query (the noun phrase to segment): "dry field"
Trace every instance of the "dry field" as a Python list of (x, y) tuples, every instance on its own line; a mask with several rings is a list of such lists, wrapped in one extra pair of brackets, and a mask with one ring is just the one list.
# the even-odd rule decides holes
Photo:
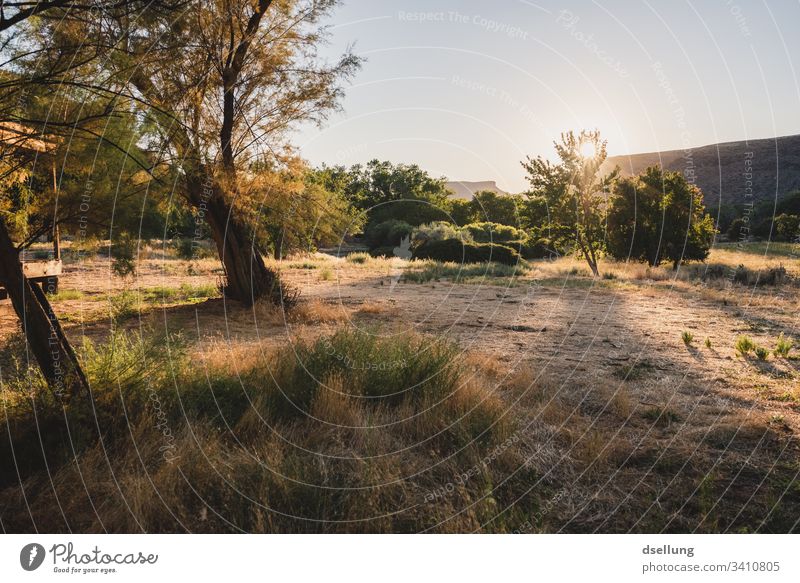
[[(420, 521), (385, 521), (392, 513), (435, 516), (423, 525), (433, 531), (490, 530), (544, 532), (781, 532), (798, 531), (800, 518), (800, 349), (792, 349), (785, 358), (772, 352), (780, 335), (796, 338), (799, 291), (798, 250), (785, 245), (769, 252), (756, 244), (743, 249), (716, 249), (706, 264), (690, 264), (676, 274), (667, 268), (648, 269), (641, 265), (602, 264), (603, 278), (591, 279), (581, 261), (532, 262), (526, 269), (487, 274), (485, 266), (446, 266), (356, 255), (346, 259), (319, 254), (275, 262), (286, 282), (299, 290), (302, 303), (289, 315), (262, 305), (248, 310), (221, 298), (216, 290), (218, 263), (211, 258), (187, 263), (156, 247), (142, 256), (135, 278), (112, 277), (108, 258), (69, 263), (54, 305), (77, 345), (85, 337), (102, 344), (114, 330), (140, 331), (151, 336), (180, 335), (197, 369), (245, 375), (263, 355), (302, 347), (340, 329), (357, 330), (385, 340), (412, 338), (454, 341), (457, 348), (449, 357), (466, 381), (481, 383), (481, 402), (491, 400), (495, 422), (505, 424), (495, 462), (447, 457), (447, 472), (425, 479), (429, 465), (403, 459), (403, 450), (390, 446), (380, 456), (399, 457), (391, 480), (406, 484), (416, 495), (374, 495), (355, 531), (419, 530)], [(316, 401), (314, 407), (367, 432), (403, 411), (351, 417), (341, 403)], [(756, 274), (783, 265), (787, 276), (773, 285), (734, 282), (739, 264)], [(24, 489), (8, 483), (0, 499), (0, 518), (9, 529), (26, 529), (8, 510)], [(461, 477), (476, 467), (492, 475), (476, 492), (452, 497), (451, 491), (469, 490)], [(7, 300), (0, 305), (4, 342), (12, 343), (17, 325)], [(737, 353), (734, 346), (742, 335), (770, 351), (766, 358)], [(355, 446), (339, 438), (314, 442), (322, 457)], [(138, 519), (110, 530), (181, 530), (183, 526), (146, 526)], [(269, 522), (237, 527), (246, 530), (328, 530), (312, 527), (292, 529)], [(57, 487), (33, 480), (27, 485), (46, 501), (45, 490)], [(155, 486), (139, 480), (135, 489), (141, 493)], [(500, 498), (494, 494), (513, 482), (516, 486)], [(227, 507), (224, 496), (207, 507)], [(376, 469), (376, 484), (389, 478)], [(108, 528), (95, 522), (86, 529)]]

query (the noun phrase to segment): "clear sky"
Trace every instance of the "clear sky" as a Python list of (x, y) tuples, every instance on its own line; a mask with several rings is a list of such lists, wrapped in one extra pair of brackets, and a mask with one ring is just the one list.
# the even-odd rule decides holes
[(634, 153), (800, 133), (800, 33), (800, 2), (796, 0), (593, 1), (463, 0), (347, 0), (330, 19), (332, 43), (323, 51), (332, 58), (350, 44), (366, 61), (343, 99), (344, 112), (333, 115), (324, 128), (304, 128), (295, 139), (303, 155), (314, 164), (353, 164), (374, 158), (416, 163), (435, 175), (463, 181), (496, 180), (500, 187), (516, 193), (527, 186), (519, 163), (527, 154), (552, 156), (552, 141), (565, 129), (598, 128), (608, 140), (610, 155)]

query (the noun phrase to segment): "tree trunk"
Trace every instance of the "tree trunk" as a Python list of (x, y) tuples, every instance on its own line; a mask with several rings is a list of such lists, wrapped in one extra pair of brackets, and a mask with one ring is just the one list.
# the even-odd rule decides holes
[(14, 309), (22, 324), (24, 334), (45, 379), (53, 393), (60, 398), (69, 398), (82, 391), (89, 391), (88, 383), (79, 362), (44, 293), (38, 285), (29, 281), (24, 275), (19, 258), (19, 254), (10, 237), (4, 221), (0, 218), (0, 278), (12, 302)]
[(266, 267), (259, 249), (246, 225), (237, 219), (230, 204), (226, 201), (220, 186), (210, 179), (204, 182), (195, 177), (188, 181), (190, 201), (202, 217), (208, 222), (225, 270), (226, 283), (224, 291), (227, 297), (240, 301), (249, 306), (262, 298), (266, 298), (278, 305), (287, 301), (276, 272)]

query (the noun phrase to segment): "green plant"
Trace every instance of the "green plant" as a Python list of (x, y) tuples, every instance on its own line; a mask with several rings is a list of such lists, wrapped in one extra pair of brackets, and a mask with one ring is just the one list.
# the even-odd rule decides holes
[(362, 265), (369, 263), (372, 258), (368, 253), (360, 252), (355, 252), (357, 253), (352, 253), (346, 256), (346, 261), (353, 264)]
[(414, 261), (408, 266), (403, 275), (405, 281), (417, 283), (425, 283), (429, 281), (438, 281), (442, 279), (447, 279), (455, 283), (463, 283), (478, 282), (487, 284), (496, 283), (500, 285), (508, 285), (508, 278), (521, 276), (528, 272), (528, 268), (523, 265), (517, 265), (509, 266), (493, 262), (483, 263), (462, 264), (451, 262), (442, 262), (431, 260)]
[(326, 266), (322, 268), (319, 272), (320, 279), (324, 281), (328, 281), (332, 279), (333, 277), (333, 272), (331, 268)]
[(475, 244), (465, 243), (457, 239), (449, 239), (441, 241), (428, 241), (418, 246), (413, 252), (413, 259), (431, 259), (444, 262), (469, 263), (487, 262), (492, 261), (506, 265), (515, 265), (521, 262), (521, 257), (517, 251), (505, 246), (493, 244)]
[(683, 331), (681, 335), (681, 337), (684, 343), (687, 347), (690, 346), (694, 338), (692, 333), (688, 331)]
[[(465, 233), (469, 234), (470, 238), (479, 243), (507, 243), (513, 241), (520, 241), (525, 240), (527, 236), (524, 231), (511, 226), (488, 222), (482, 222), (468, 224), (462, 229)], [(449, 238), (455, 237), (442, 237), (442, 239)]]
[(669, 426), (673, 423), (677, 423), (681, 420), (679, 415), (673, 411), (667, 408), (657, 407), (652, 407), (643, 413), (644, 418), (652, 422), (656, 425), (663, 426)]
[(734, 347), (737, 353), (741, 356), (746, 356), (753, 351), (756, 347), (755, 343), (749, 337), (745, 335), (740, 335), (737, 339)]
[(776, 347), (773, 354), (777, 357), (787, 358), (789, 353), (794, 346), (794, 342), (790, 338), (786, 338), (782, 332), (778, 338), (776, 343)]
[(124, 278), (136, 274), (136, 242), (127, 233), (122, 235), (118, 241), (111, 247), (112, 265), (112, 270), (115, 275)]
[(439, 241), (449, 239), (459, 239), (468, 242), (473, 242), (473, 238), (467, 229), (460, 229), (451, 223), (444, 221), (438, 221), (419, 226), (413, 233), (412, 238), (417, 244), (426, 241)]
[(758, 359), (762, 361), (766, 360), (769, 354), (769, 350), (765, 347), (761, 346), (757, 346), (755, 349), (755, 353)]
[(707, 337), (704, 342), (705, 346), (707, 349), (711, 349), (712, 347), (712, 342), (710, 338), (708, 337)]

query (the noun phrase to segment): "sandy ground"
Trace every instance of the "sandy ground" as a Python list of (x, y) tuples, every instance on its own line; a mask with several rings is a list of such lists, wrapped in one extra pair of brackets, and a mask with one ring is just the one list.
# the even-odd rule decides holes
[[(534, 387), (560, 408), (558, 416), (544, 415), (541, 405), (509, 404), (523, 412), (533, 460), (545, 484), (560, 484), (548, 511), (561, 530), (607, 529), (609, 519), (627, 512), (645, 521), (648, 515), (681, 531), (698, 527), (684, 517), (686, 504), (693, 505), (692, 515), (713, 516), (713, 510), (728, 496), (725, 531), (740, 527), (729, 508), (771, 519), (789, 500), (791, 509), (800, 504), (800, 489), (796, 485), (800, 423), (799, 360), (770, 358), (765, 361), (735, 355), (735, 338), (746, 333), (757, 343), (772, 348), (779, 333), (797, 337), (797, 288), (787, 285), (779, 289), (716, 286), (712, 288), (680, 282), (639, 280), (594, 280), (538, 267), (517, 280), (453, 283), (447, 280), (418, 283), (405, 282), (398, 264), (353, 265), (341, 259), (315, 257), (310, 262), (283, 262), (284, 279), (300, 290), (304, 303), (321, 302), (335, 317), (286, 325), (274, 314), (214, 298), (196, 304), (151, 306), (141, 318), (132, 317), (125, 325), (182, 334), (197, 343), (197, 351), (226, 350), (226, 344), (258, 342), (279, 345), (344, 324), (384, 334), (403, 334), (415, 331), (456, 339), (473, 363), (476, 354), (495, 370), (498, 388), (513, 383)], [(84, 297), (54, 301), (58, 314), (65, 315), (70, 336), (102, 338), (110, 326), (107, 295), (133, 289), (214, 283), (219, 268), (214, 260), (189, 263), (154, 256), (141, 263), (137, 278), (127, 281), (111, 276), (108, 259), (67, 266), (60, 289), (84, 291)], [(6, 333), (18, 326), (7, 300), (0, 304), (0, 327)], [(765, 474), (775, 478), (768, 499), (764, 498)], [(685, 330), (695, 337), (687, 347), (680, 336)], [(671, 491), (682, 504), (661, 501)], [(703, 503), (703, 488), (711, 488), (710, 502)]]

